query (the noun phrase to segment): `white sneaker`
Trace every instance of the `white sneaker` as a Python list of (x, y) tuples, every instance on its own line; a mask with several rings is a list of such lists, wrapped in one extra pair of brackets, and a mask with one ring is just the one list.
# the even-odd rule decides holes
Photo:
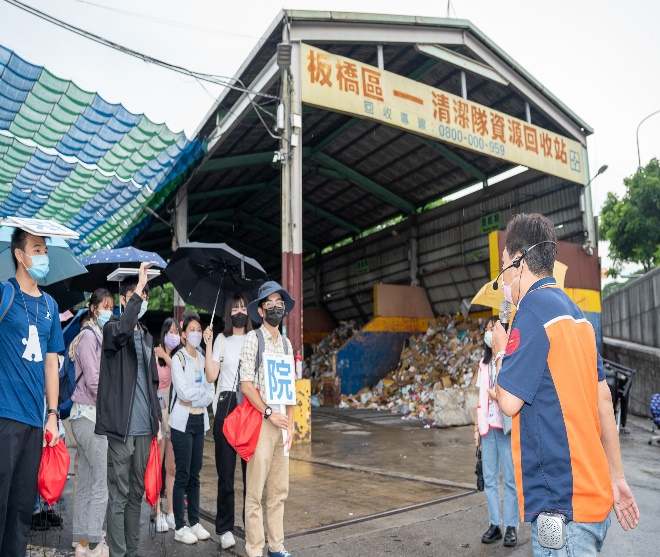
[(169, 527), (169, 529), (173, 530), (177, 530), (176, 529), (175, 519), (173, 513), (167, 515), (167, 523)]
[(161, 513), (157, 516), (156, 521), (156, 531), (160, 533), (167, 532), (169, 529), (169, 527), (166, 515), (163, 513)]
[(221, 545), (222, 549), (228, 549), (234, 546), (235, 546), (236, 542), (232, 532), (230, 531), (226, 531), (221, 537)]
[(195, 536), (196, 536), (198, 540), (202, 541), (210, 539), (211, 535), (201, 524), (202, 523), (198, 523), (193, 526), (190, 529)]
[(75, 550), (75, 557), (86, 557), (87, 553), (87, 547), (81, 546), (78, 542), (74, 542)]
[(175, 531), (174, 540), (182, 543), (189, 544), (193, 544), (197, 542), (198, 538), (188, 526), (184, 526), (184, 527), (180, 529)]

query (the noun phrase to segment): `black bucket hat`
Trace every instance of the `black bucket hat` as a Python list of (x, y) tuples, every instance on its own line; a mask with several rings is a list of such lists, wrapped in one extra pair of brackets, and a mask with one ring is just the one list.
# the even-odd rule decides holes
[(257, 323), (261, 323), (264, 321), (258, 312), (258, 308), (263, 300), (267, 299), (271, 295), (278, 292), (281, 296), (285, 304), (285, 316), (292, 310), (296, 302), (283, 287), (278, 283), (274, 281), (267, 281), (259, 289), (257, 299), (256, 299), (248, 304), (248, 313), (253, 322)]

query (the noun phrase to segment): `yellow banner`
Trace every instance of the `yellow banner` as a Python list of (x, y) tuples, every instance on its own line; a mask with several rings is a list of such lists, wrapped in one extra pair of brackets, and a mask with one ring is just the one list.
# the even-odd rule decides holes
[(495, 110), (444, 91), (354, 60), (332, 54), (303, 43), (301, 49), (303, 73), (302, 95), (304, 103), (382, 122), (386, 124), (480, 153), (534, 169), (584, 185), (584, 166), (582, 146), (576, 141)]

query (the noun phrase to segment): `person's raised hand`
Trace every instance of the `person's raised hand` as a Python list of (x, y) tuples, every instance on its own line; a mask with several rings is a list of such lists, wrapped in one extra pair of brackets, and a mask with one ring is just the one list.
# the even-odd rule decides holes
[(209, 325), (204, 331), (203, 337), (204, 341), (207, 346), (212, 342), (213, 338), (213, 326)]
[(625, 479), (622, 479), (612, 483), (614, 498), (613, 508), (615, 512), (618, 522), (625, 531), (638, 525), (640, 516), (640, 513), (633, 495)]
[(147, 273), (148, 263), (141, 263), (139, 270), (138, 277), (138, 281), (137, 288), (141, 293), (144, 288), (147, 284), (148, 280)]
[(167, 356), (167, 352), (160, 346), (156, 346), (154, 349), (155, 356), (159, 358), (163, 359)]

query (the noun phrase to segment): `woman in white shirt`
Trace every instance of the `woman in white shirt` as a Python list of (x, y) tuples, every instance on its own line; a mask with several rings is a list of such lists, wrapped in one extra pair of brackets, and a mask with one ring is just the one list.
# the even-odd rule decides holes
[[(216, 467), (218, 475), (218, 486), (216, 524), (216, 532), (221, 538), (221, 545), (224, 550), (236, 545), (233, 534), (235, 510), (234, 478), (237, 453), (227, 441), (223, 433), (223, 426), (226, 416), (237, 407), (238, 388), (237, 374), (240, 354), (245, 338), (246, 333), (252, 329), (251, 322), (247, 314), (247, 300), (242, 294), (237, 293), (227, 300), (224, 316), (224, 331), (216, 337), (212, 353), (209, 349), (213, 334), (212, 326), (205, 329), (204, 338), (207, 347), (206, 354), (206, 377), (209, 382), (218, 381), (213, 405), (214, 415), (214, 425), (213, 429), (215, 444)], [(245, 495), (246, 471), (247, 463), (241, 459), (243, 486)]]
[[(499, 408), (495, 386), (495, 366), (491, 346), (493, 331), (497, 318), (492, 316), (486, 323), (484, 339), (486, 346), (484, 356), (479, 364), (479, 374), (477, 382), (479, 389), (479, 400), (476, 414), (474, 432), (474, 441), (477, 447), (481, 441), (483, 474), (485, 485), (485, 490), (490, 525), (488, 530), (482, 536), (482, 543), (490, 544), (502, 539), (502, 518), (505, 529), (503, 546), (514, 547), (517, 543), (517, 530), (519, 523), (519, 512), (511, 446), (511, 418), (503, 414)], [(501, 510), (499, 477), (501, 470), (504, 489), (503, 517)]]
[[(171, 431), (171, 440), (175, 457), (176, 473), (173, 494), (173, 501), (175, 524), (175, 540), (183, 543), (190, 544), (209, 539), (210, 535), (199, 522), (200, 490), (200, 471), (202, 466), (205, 432), (210, 428), (208, 414), (206, 408), (213, 400), (213, 385), (206, 380), (204, 369), (204, 358), (198, 350), (202, 340), (202, 328), (197, 316), (189, 316), (184, 320), (181, 337), (184, 347), (172, 357), (172, 376), (173, 392), (170, 404), (169, 424)], [(184, 497), (187, 493), (189, 527), (185, 524), (184, 510)]]

